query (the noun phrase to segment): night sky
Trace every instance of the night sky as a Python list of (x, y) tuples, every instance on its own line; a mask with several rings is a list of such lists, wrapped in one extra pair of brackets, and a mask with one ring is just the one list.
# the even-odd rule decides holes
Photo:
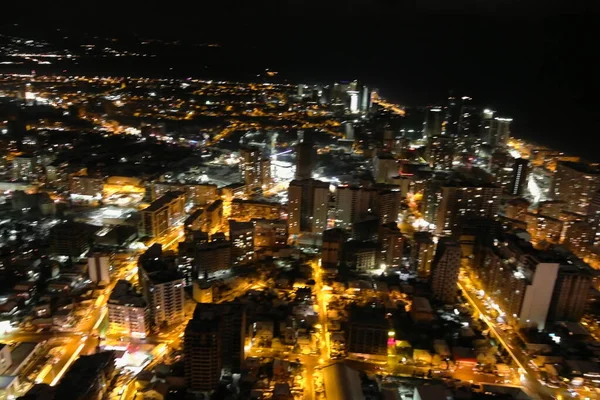
[[(133, 34), (149, 37), (221, 42), (228, 53), (240, 56), (227, 58), (232, 68), (254, 70), (271, 68), (292, 81), (319, 82), (358, 79), (378, 88), (385, 97), (407, 105), (423, 105), (443, 102), (449, 90), (470, 96), (482, 105), (495, 107), (499, 114), (514, 117), (513, 134), (600, 161), (600, 152), (593, 146), (600, 124), (598, 93), (598, 31), (595, 27), (599, 6), (592, 2), (545, 1), (543, 8), (535, 1), (518, 2), (499, 0), (446, 1), (414, 0), (405, 2), (356, 0), (342, 1), (284, 1), (220, 1), (210, 5), (176, 1), (153, 3), (129, 2), (125, 5), (114, 2), (53, 2), (53, 8), (29, 10), (27, 14), (14, 13), (16, 20), (41, 32), (59, 27), (110, 35)], [(186, 63), (193, 65), (204, 62), (191, 54)]]

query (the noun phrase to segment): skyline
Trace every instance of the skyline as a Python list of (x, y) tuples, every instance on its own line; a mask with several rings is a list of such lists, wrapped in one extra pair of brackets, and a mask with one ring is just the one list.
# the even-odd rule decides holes
[[(365, 17), (347, 22), (342, 11), (338, 20), (326, 18), (315, 26), (317, 18), (306, 17), (304, 24), (300, 15), (292, 16), (288, 28), (283, 28), (280, 22), (263, 23), (268, 17), (262, 15), (253, 23), (234, 13), (229, 22), (229, 30), (218, 29), (221, 20), (207, 21), (199, 26), (186, 23), (191, 17), (182, 16), (180, 20), (163, 19), (161, 24), (155, 24), (150, 12), (147, 19), (139, 18), (117, 27), (116, 32), (123, 37), (164, 38), (189, 40), (193, 42), (214, 41), (222, 45), (220, 49), (171, 57), (151, 67), (164, 73), (181, 73), (208, 79), (212, 73), (233, 73), (250, 78), (265, 68), (279, 71), (281, 77), (293, 83), (310, 83), (357, 79), (379, 89), (385, 97), (410, 107), (443, 103), (449, 92), (472, 97), (476, 103), (501, 109), (514, 118), (513, 132), (517, 136), (582, 156), (592, 161), (600, 161), (599, 156), (589, 147), (578, 144), (589, 139), (589, 130), (600, 118), (593, 91), (597, 78), (593, 70), (593, 53), (587, 50), (594, 38), (593, 29), (586, 18), (553, 15), (550, 7), (545, 15), (511, 13), (492, 16), (460, 15), (436, 15), (410, 14), (395, 21), (390, 17), (374, 20)], [(84, 29), (74, 20), (66, 31), (111, 35), (114, 27), (91, 21)], [(48, 33), (47, 25), (37, 26), (30, 21), (19, 28), (35, 28), (32, 32), (38, 36)], [(111, 74), (110, 63), (99, 72)], [(203, 70), (204, 64), (215, 65), (208, 73)], [(143, 76), (147, 66), (135, 65)], [(129, 15), (126, 9), (123, 13), (124, 20)]]

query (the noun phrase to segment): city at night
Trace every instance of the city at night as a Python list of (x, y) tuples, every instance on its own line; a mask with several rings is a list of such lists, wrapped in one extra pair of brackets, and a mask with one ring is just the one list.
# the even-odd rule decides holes
[(594, 52), (597, 39), (591, 9), (551, 1), (542, 8), (496, 0), (462, 5), (431, 1), (406, 7), (386, 2), (340, 1), (283, 2), (174, 4), (49, 4), (46, 10), (31, 4), (0, 23), (0, 400), (415, 400), (600, 399), (600, 157), (594, 137), (600, 118)]

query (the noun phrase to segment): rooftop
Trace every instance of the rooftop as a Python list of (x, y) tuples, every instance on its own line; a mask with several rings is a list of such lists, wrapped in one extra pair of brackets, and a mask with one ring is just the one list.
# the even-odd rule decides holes
[(162, 208), (171, 202), (184, 194), (184, 192), (180, 191), (169, 191), (159, 198), (153, 202), (146, 208), (141, 211), (153, 212), (158, 210)]

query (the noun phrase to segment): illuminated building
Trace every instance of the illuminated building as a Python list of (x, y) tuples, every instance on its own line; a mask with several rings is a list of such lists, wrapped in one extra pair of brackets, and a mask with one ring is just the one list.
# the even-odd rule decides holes
[(502, 189), (489, 183), (469, 179), (465, 179), (446, 183), (441, 189), (441, 199), (437, 210), (436, 221), (436, 234), (448, 234), (455, 233), (456, 229), (459, 225), (460, 220), (466, 217), (485, 217), (492, 218), (497, 216), (499, 208)]
[(102, 196), (104, 184), (104, 178), (96, 178), (85, 176), (70, 176), (69, 190), (72, 195), (90, 197), (96, 199), (100, 199)]
[(186, 204), (191, 204), (196, 207), (203, 207), (217, 200), (219, 196), (217, 186), (213, 184), (184, 184), (168, 182), (152, 182), (152, 198), (154, 201), (170, 191), (179, 191), (185, 193)]
[(372, 105), (372, 93), (367, 86), (363, 86), (362, 88), (361, 95), (361, 107), (360, 107), (362, 112), (368, 112), (370, 109)]
[(207, 225), (206, 216), (203, 209), (197, 209), (188, 216), (184, 222), (184, 228), (187, 235), (194, 231), (207, 231)]
[(380, 355), (386, 355), (388, 350), (387, 348), (390, 329), (390, 324), (386, 317), (385, 308), (363, 307), (353, 306), (350, 310), (348, 325), (346, 332), (346, 348), (349, 353)]
[(556, 251), (537, 251), (527, 242), (513, 235), (507, 235), (505, 240), (487, 248), (483, 263), (478, 269), (478, 274), (484, 290), (497, 303), (508, 319), (516, 322), (519, 326), (543, 329), (549, 321), (578, 321), (583, 314), (591, 286), (593, 270), (586, 264), (569, 254)]
[(336, 218), (339, 224), (339, 226), (345, 229), (350, 229), (353, 223), (357, 222), (361, 217), (367, 214), (371, 207), (372, 200), (371, 199), (373, 192), (369, 189), (361, 187), (342, 185), (336, 188), (336, 194), (335, 198), (336, 202)]
[(560, 220), (549, 216), (532, 213), (525, 213), (525, 221), (527, 224), (527, 230), (530, 235), (533, 242), (536, 243), (541, 243), (541, 242), (557, 244), (560, 242), (561, 236), (563, 229), (563, 222)]
[(372, 210), (375, 215), (378, 215), (382, 224), (390, 223), (394, 223), (397, 221), (401, 202), (402, 200), (402, 191), (395, 189), (381, 189), (373, 191), (372, 200)]
[(441, 107), (431, 107), (427, 108), (425, 120), (424, 125), (424, 134), (427, 138), (432, 137), (436, 137), (441, 135), (443, 120), (443, 112)]
[(55, 225), (50, 231), (49, 240), (51, 253), (53, 254), (73, 257), (74, 259), (78, 259), (85, 255), (89, 250), (90, 244), (90, 235), (84, 224), (69, 222)]
[(184, 299), (184, 291), (185, 281), (183, 275), (177, 270), (176, 266), (165, 259), (162, 254), (162, 249), (160, 245), (156, 244), (148, 249), (143, 255), (139, 257), (138, 266), (139, 281), (143, 291), (144, 297), (150, 306), (151, 316), (154, 325), (157, 327), (179, 323), (185, 318)]
[(402, 233), (395, 222), (390, 222), (381, 226), (379, 231), (380, 259), (386, 266), (396, 268), (401, 266), (402, 259), (404, 248), (404, 237)]
[(483, 142), (491, 145), (492, 129), (494, 118), (495, 111), (490, 109), (484, 109), (481, 113), (481, 118), (480, 129), (479, 134)]
[(271, 183), (270, 164), (269, 159), (263, 157), (260, 148), (251, 146), (249, 147), (242, 147), (240, 150), (240, 161), (239, 166), (242, 179), (246, 186), (246, 190), (250, 192), (251, 191), (257, 189), (265, 190), (269, 188)]
[(525, 159), (520, 158), (515, 160), (512, 169), (512, 177), (511, 184), (509, 192), (513, 195), (519, 196), (523, 193), (527, 180), (528, 167), (529, 161)]
[(37, 173), (37, 161), (35, 157), (25, 156), (17, 156), (12, 161), (12, 178), (15, 180), (20, 180), (33, 181), (38, 178)]
[(460, 116), (461, 104), (460, 99), (453, 95), (450, 95), (447, 100), (447, 103), (445, 109), (445, 114), (443, 126), (442, 131), (442, 135), (454, 138), (458, 135), (458, 124)]
[(318, 180), (310, 179), (305, 180), (293, 180), (290, 184), (288, 190), (288, 196), (289, 202), (288, 207), (289, 217), (288, 222), (290, 235), (296, 235), (306, 232), (316, 234), (321, 234), (325, 229), (327, 225), (327, 218), (329, 203), (329, 184)]
[(287, 221), (276, 219), (271, 220), (267, 219), (254, 219), (253, 217), (252, 221), (254, 225), (254, 247), (256, 252), (270, 250), (277, 250), (287, 246), (288, 236), (288, 228)]
[(185, 374), (187, 389), (191, 391), (206, 392), (215, 390), (218, 386), (220, 381), (222, 370), (222, 356), (223, 338), (221, 335), (221, 325), (219, 316), (213, 312), (208, 312), (198, 315), (194, 314), (194, 318), (189, 321), (186, 327), (183, 341)]
[(359, 271), (367, 271), (375, 269), (379, 267), (377, 264), (378, 256), (378, 251), (377, 246), (374, 242), (350, 241), (345, 244), (345, 252), (347, 265), (352, 267)]
[(271, 220), (281, 218), (282, 208), (281, 203), (257, 200), (251, 200), (233, 199), (231, 203), (231, 212), (230, 219), (233, 219), (237, 221), (248, 221), (254, 218), (261, 219), (267, 219)]
[(206, 275), (213, 277), (230, 269), (231, 267), (231, 242), (222, 240), (214, 240), (209, 242), (195, 241), (190, 241), (180, 242), (179, 247), (178, 262), (180, 270), (189, 271), (187, 274), (189, 285), (195, 280)]
[(324, 268), (331, 267), (337, 267), (342, 260), (343, 246), (346, 241), (347, 236), (344, 230), (336, 228), (323, 231), (323, 241), (321, 249), (321, 263)]
[(374, 176), (376, 183), (391, 183), (393, 178), (399, 175), (398, 170), (398, 162), (391, 153), (379, 153), (373, 158)]
[(254, 224), (251, 222), (238, 222), (231, 220), (229, 222), (229, 235), (231, 243), (231, 258), (234, 266), (243, 265), (254, 262)]
[(146, 301), (142, 295), (136, 294), (131, 284), (125, 280), (119, 280), (115, 286), (108, 300), (108, 312), (109, 328), (113, 333), (134, 338), (144, 338), (150, 333), (150, 311)]
[(593, 246), (596, 239), (596, 231), (593, 225), (585, 221), (579, 221), (569, 224), (566, 230), (564, 239), (562, 243), (565, 247), (571, 251), (577, 256), (581, 258), (588, 257), (591, 253), (590, 248)]
[(110, 269), (111, 263), (110, 256), (106, 254), (98, 253), (89, 253), (88, 256), (88, 273), (89, 279), (93, 282), (110, 282)]
[(193, 299), (198, 303), (213, 303), (214, 297), (214, 288), (211, 282), (206, 279), (202, 279), (193, 281)]
[(445, 136), (432, 136), (428, 138), (428, 142), (426, 152), (426, 158), (430, 167), (437, 170), (451, 170), (454, 157), (454, 146), (452, 138)]
[(149, 206), (141, 211), (142, 225), (142, 235), (153, 237), (158, 237), (162, 236), (183, 217), (185, 210), (185, 200), (183, 192), (168, 192), (155, 201)]
[(516, 220), (520, 220), (525, 221), (525, 215), (530, 207), (530, 202), (523, 198), (515, 198), (507, 201), (504, 207), (504, 214), (507, 218)]
[(413, 242), (411, 248), (411, 262), (415, 265), (418, 276), (424, 278), (429, 276), (431, 272), (431, 267), (434, 257), (435, 245), (432, 234), (428, 232), (415, 232), (413, 236)]
[(600, 189), (600, 168), (590, 164), (569, 162), (559, 162), (554, 177), (552, 189), (555, 199), (566, 203), (564, 209), (570, 212), (579, 214), (583, 216), (588, 215), (590, 211), (590, 207), (593, 197)]
[(511, 132), (510, 129), (510, 125), (512, 121), (512, 118), (507, 118), (495, 117), (492, 123), (490, 131), (491, 135), (490, 139), (488, 143), (496, 147), (506, 147)]
[(221, 226), (223, 219), (223, 200), (216, 200), (208, 206), (205, 210), (204, 214), (207, 222), (206, 229), (203, 230), (213, 233)]
[(299, 180), (303, 180), (310, 179), (315, 166), (316, 160), (316, 150), (313, 143), (306, 137), (295, 146), (296, 156), (296, 166), (295, 179)]
[(0, 374), (4, 374), (9, 368), (12, 364), (13, 363), (11, 355), (11, 348), (8, 344), (0, 343)]
[(352, 90), (347, 92), (350, 98), (350, 105), (349, 109), (351, 113), (358, 113), (359, 111), (359, 92), (357, 91)]
[(446, 304), (455, 304), (457, 297), (457, 284), (460, 266), (461, 266), (461, 249), (458, 243), (448, 238), (441, 238), (437, 246), (431, 269), (431, 287), (435, 298), (440, 301)]

